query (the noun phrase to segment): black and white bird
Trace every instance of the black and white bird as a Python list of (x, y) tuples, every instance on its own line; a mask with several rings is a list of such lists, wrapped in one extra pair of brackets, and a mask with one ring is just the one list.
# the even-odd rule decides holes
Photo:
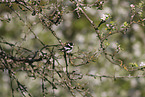
[(74, 45), (75, 44), (71, 42), (67, 42), (65, 43), (63, 48), (59, 49), (60, 50), (64, 52), (65, 50), (66, 53), (70, 53), (72, 50)]

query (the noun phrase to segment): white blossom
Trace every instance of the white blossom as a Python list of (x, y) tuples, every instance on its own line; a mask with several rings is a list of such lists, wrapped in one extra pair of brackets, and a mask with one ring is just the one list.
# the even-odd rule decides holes
[(130, 7), (133, 8), (136, 6), (132, 4), (131, 3)]
[(141, 62), (142, 63), (138, 66), (145, 66), (145, 63)]
[(110, 15), (103, 14), (103, 17), (100, 19), (105, 21), (109, 16)]

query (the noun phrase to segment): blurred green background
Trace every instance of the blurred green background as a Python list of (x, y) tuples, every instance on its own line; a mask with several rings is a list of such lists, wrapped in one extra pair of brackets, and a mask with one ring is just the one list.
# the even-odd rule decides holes
[[(144, 75), (144, 71), (139, 71), (129, 72), (125, 70), (119, 66), (111, 63), (106, 59), (102, 53), (98, 53), (97, 57), (94, 62), (91, 62), (83, 66), (77, 67), (70, 66), (71, 71), (75, 70), (85, 75), (81, 80), (78, 80), (78, 83), (85, 86), (86, 89), (95, 97), (144, 97), (145, 95), (144, 89), (145, 85), (145, 81), (144, 77), (140, 78), (116, 78), (115, 80), (115, 76), (127, 76), (132, 75), (130, 76)], [(14, 44), (20, 46), (25, 47), (33, 51), (39, 50), (42, 46), (40, 43), (35, 37), (28, 27), (30, 26), (34, 33), (38, 36), (40, 40), (49, 45), (58, 44), (58, 42), (48, 29), (41, 25), (38, 18), (38, 15), (34, 16), (30, 15), (33, 13), (19, 10), (17, 7), (15, 9), (23, 19), (22, 20), (12, 11), (4, 4), (0, 3), (0, 18), (5, 19), (12, 19), (8, 22), (4, 21), (0, 21), (0, 34), (6, 41)], [(75, 46), (74, 45), (73, 53), (75, 54), (79, 51), (84, 53), (88, 56), (90, 52), (91, 53), (99, 52), (100, 44), (99, 40), (93, 28), (87, 19), (80, 13), (81, 18), (78, 18), (78, 14), (75, 12), (69, 12), (73, 10), (73, 6), (71, 5), (64, 10), (69, 10), (63, 14), (63, 20), (60, 24), (51, 26), (57, 35), (63, 42), (70, 41), (74, 42)], [(121, 51), (117, 54), (117, 58), (122, 59), (127, 66), (131, 63), (135, 63), (139, 65), (141, 62), (145, 62), (145, 37), (144, 26), (134, 23), (128, 30), (126, 34), (122, 34), (120, 33), (110, 36), (106, 42), (109, 45), (107, 49), (111, 54), (118, 43), (121, 47)], [(94, 21), (97, 26), (102, 19), (103, 14), (110, 14), (112, 18), (107, 21), (99, 28), (100, 32), (107, 33), (105, 29), (106, 25), (111, 21), (114, 21), (117, 25), (118, 29), (125, 21), (129, 23), (130, 15), (130, 4), (138, 4), (141, 0), (105, 0), (102, 10), (98, 10), (94, 7), (90, 8), (88, 6), (85, 10), (89, 17)], [(18, 72), (16, 76), (19, 80), (21, 82), (26, 85), (30, 93), (35, 97), (42, 97), (41, 90), (41, 83), (39, 78), (35, 79), (27, 77), (25, 72)], [(1, 97), (11, 97), (10, 80), (7, 74), (9, 72), (6, 70), (0, 70), (0, 93)], [(59, 87), (55, 92), (56, 97), (66, 97), (70, 96), (69, 92), (65, 89)], [(103, 75), (114, 76), (114, 78), (97, 77), (95, 78), (86, 75), (87, 74), (96, 74)], [(47, 97), (52, 97), (53, 89), (49, 88)], [(1, 45), (9, 52), (11, 48), (9, 46)], [(15, 97), (22, 97), (22, 95), (15, 91)], [(94, 2), (93, 0), (84, 0), (84, 2), (89, 3)], [(82, 97), (78, 93), (76, 97)], [(136, 17), (133, 19), (137, 20), (140, 18)], [(66, 3), (69, 1), (65, 0), (63, 1)], [(50, 3), (54, 2), (50, 0)], [(143, 8), (143, 14), (144, 12), (144, 6)], [(47, 87), (50, 87), (49, 83)], [(85, 97), (90, 97), (89, 95)], [(16, 86), (16, 83), (13, 84)]]

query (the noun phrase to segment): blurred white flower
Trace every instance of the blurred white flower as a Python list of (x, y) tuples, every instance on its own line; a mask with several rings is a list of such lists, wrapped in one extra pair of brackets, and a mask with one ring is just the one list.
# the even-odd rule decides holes
[(109, 24), (106, 24), (107, 27), (109, 27)]
[(142, 63), (138, 66), (145, 66), (145, 63), (141, 62)]
[(130, 7), (133, 8), (136, 6), (132, 4), (131, 3)]
[(104, 20), (104, 21), (109, 18), (109, 15), (103, 14), (102, 18), (100, 19), (103, 20)]

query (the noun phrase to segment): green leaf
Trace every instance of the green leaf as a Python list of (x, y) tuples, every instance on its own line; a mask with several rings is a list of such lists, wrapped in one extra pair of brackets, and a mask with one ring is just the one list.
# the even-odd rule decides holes
[(128, 25), (128, 23), (126, 22), (124, 22), (124, 26), (127, 27)]
[(138, 67), (138, 64), (136, 63), (130, 63), (128, 64), (133, 66), (131, 67)]

